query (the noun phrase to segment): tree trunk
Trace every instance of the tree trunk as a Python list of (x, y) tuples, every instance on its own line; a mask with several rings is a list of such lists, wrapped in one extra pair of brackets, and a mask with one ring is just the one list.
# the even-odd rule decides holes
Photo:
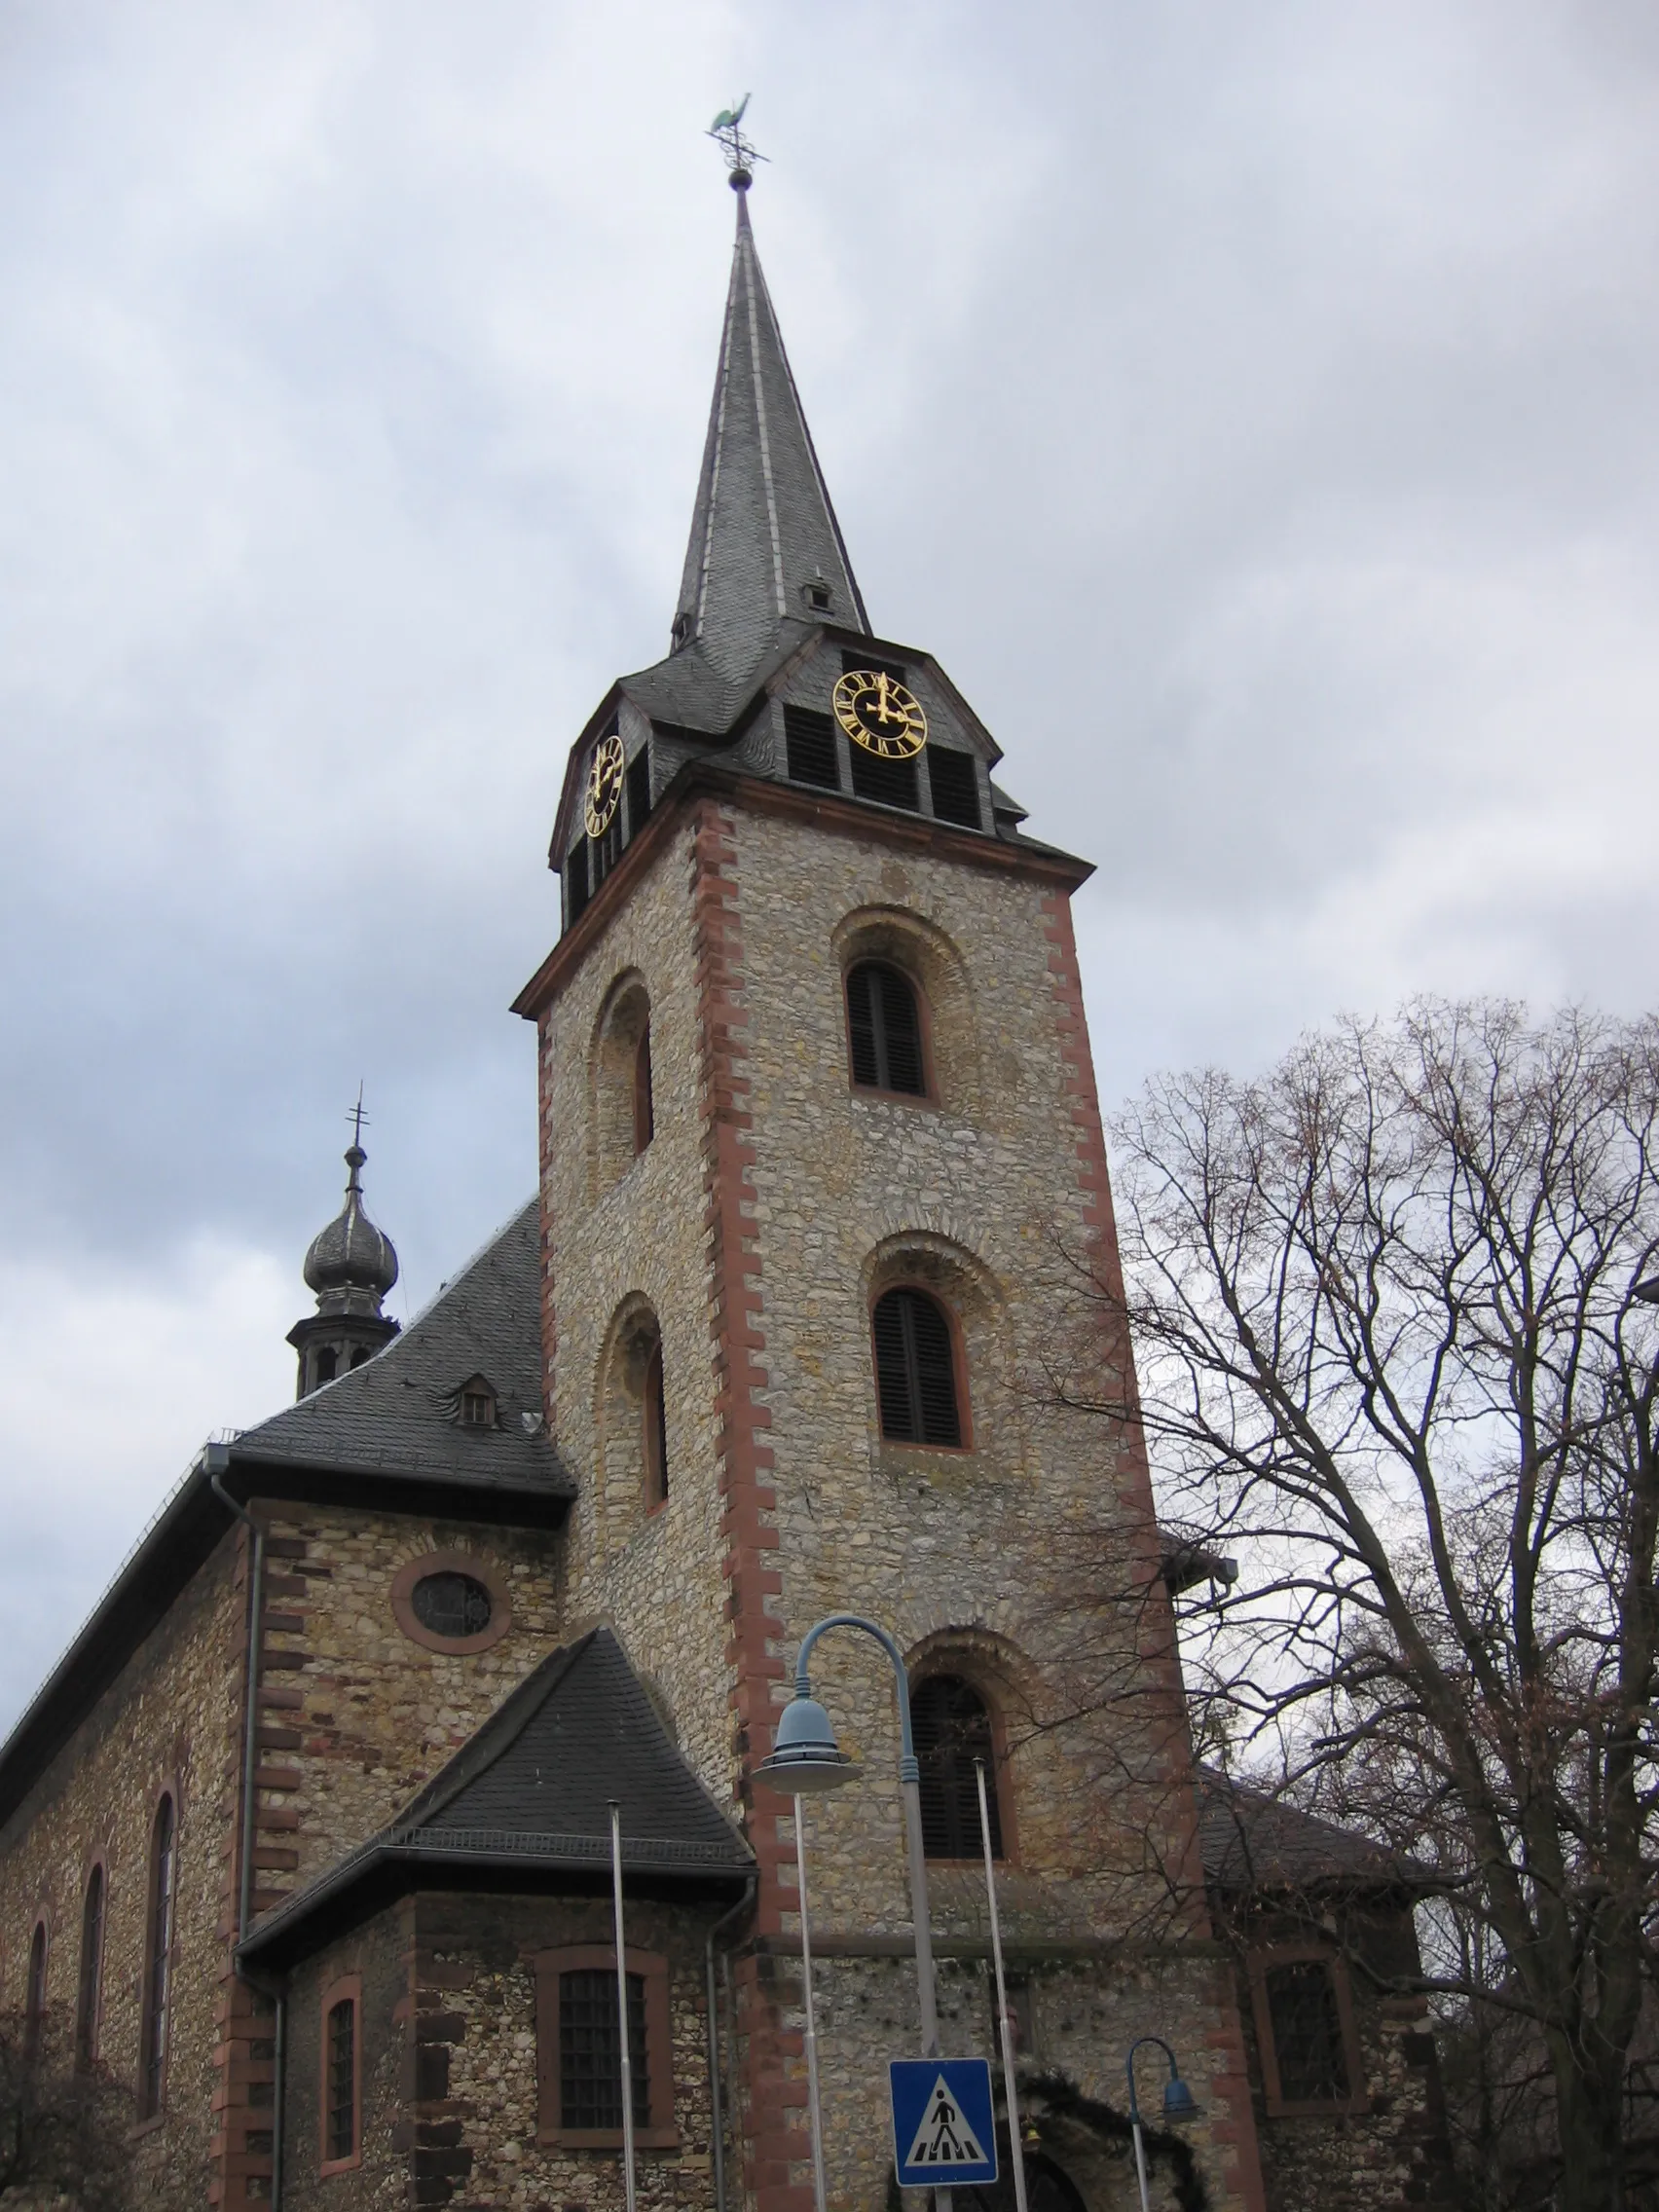
[(1556, 2193), (1557, 2212), (1624, 2212), (1624, 2163), (1622, 2134), (1622, 2083), (1597, 2078), (1575, 2061), (1572, 2051), (1564, 2045), (1552, 2048), (1557, 2093), (1557, 2117), (1563, 2169)]

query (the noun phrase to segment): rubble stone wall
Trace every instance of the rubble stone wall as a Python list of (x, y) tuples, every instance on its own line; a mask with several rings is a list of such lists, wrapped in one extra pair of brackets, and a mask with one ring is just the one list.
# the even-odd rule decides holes
[(173, 1790), (178, 1824), (164, 2113), (136, 2132), (131, 2155), (142, 2202), (161, 2208), (203, 2206), (214, 2175), (214, 2098), (219, 2065), (216, 2018), (227, 1956), (231, 1818), (241, 1709), (245, 1600), (240, 1533), (227, 1536), (66, 1742), (0, 1831), (0, 1928), (4, 1933), (0, 2006), (23, 2009), (32, 1924), (43, 1913), (48, 1927), (46, 2058), (65, 2064), (72, 2058), (85, 1887), (95, 1855), (104, 1862), (106, 1885), (98, 2054), (118, 2081), (137, 2087), (152, 1830), (163, 1789)]

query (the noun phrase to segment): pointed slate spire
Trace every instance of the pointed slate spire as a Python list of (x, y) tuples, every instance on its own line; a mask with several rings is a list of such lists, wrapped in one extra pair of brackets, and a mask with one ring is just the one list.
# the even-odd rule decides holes
[(740, 166), (729, 179), (737, 195), (737, 235), (713, 404), (674, 631), (675, 647), (698, 644), (712, 668), (733, 681), (753, 670), (774, 640), (780, 620), (824, 618), (867, 631), (868, 622), (801, 406), (756, 252), (748, 212), (749, 172)]

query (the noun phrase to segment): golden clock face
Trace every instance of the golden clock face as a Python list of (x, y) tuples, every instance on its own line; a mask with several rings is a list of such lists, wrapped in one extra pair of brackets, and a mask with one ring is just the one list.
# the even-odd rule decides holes
[(833, 703), (836, 716), (850, 739), (869, 752), (887, 757), (911, 758), (921, 751), (928, 735), (924, 709), (905, 685), (881, 671), (854, 671), (844, 674), (834, 686)]
[(625, 763), (623, 743), (618, 733), (611, 733), (596, 749), (590, 768), (585, 794), (584, 825), (590, 838), (598, 839), (604, 835), (616, 814), (622, 790)]

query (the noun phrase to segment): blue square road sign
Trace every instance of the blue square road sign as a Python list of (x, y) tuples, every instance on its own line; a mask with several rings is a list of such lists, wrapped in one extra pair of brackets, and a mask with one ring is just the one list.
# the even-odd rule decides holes
[(890, 2061), (890, 2085), (897, 2175), (901, 2188), (994, 2183), (999, 2175), (989, 2060), (931, 2058)]

